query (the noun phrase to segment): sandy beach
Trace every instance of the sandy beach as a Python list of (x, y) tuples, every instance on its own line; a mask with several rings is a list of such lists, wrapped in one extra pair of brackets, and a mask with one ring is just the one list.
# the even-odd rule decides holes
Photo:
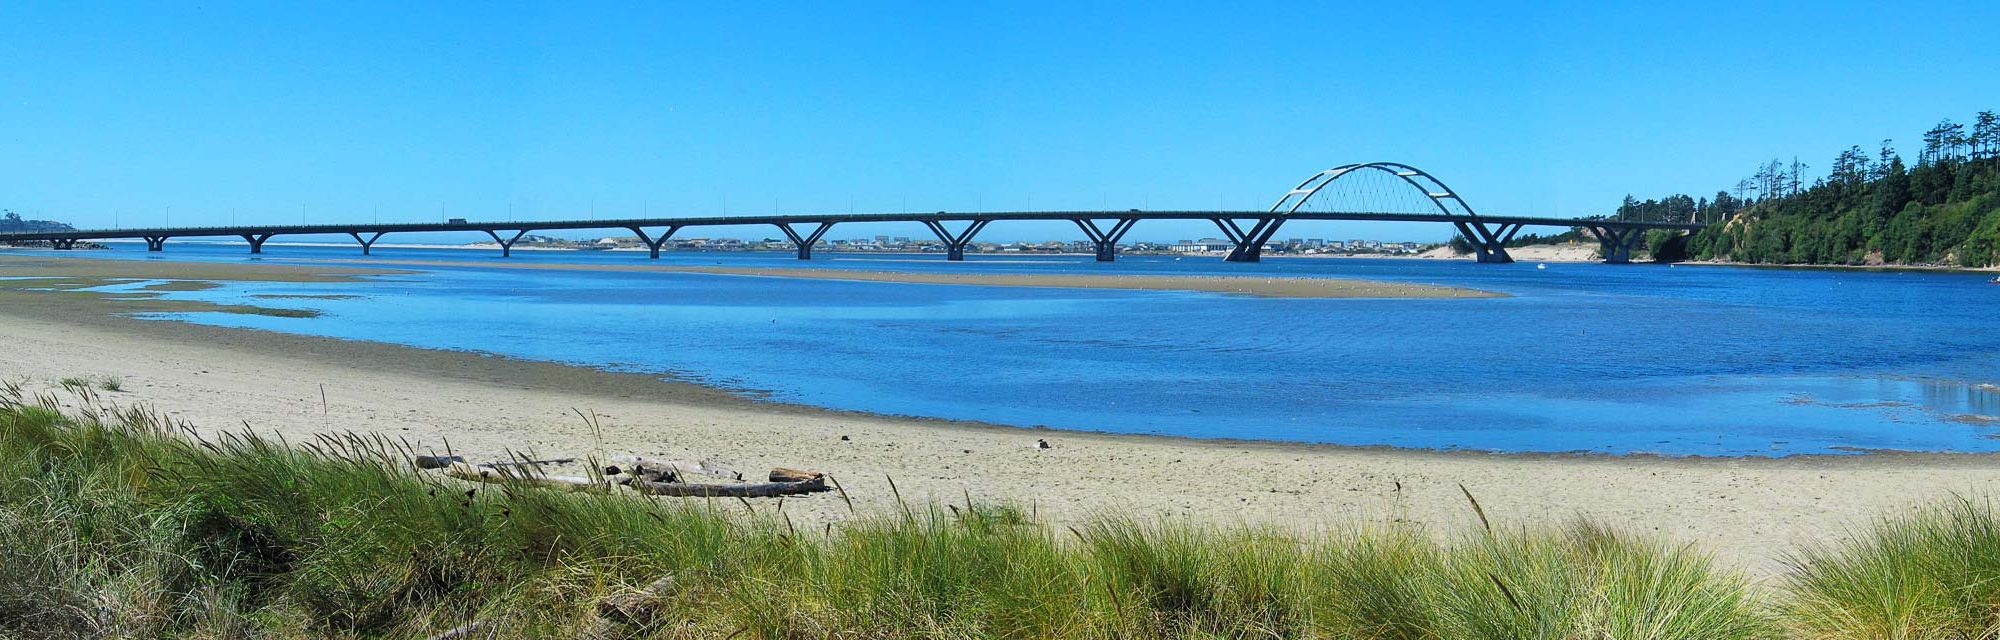
[[(1209, 523), (1307, 528), (1402, 520), (1446, 534), (1478, 525), (1459, 487), (1476, 494), (1488, 514), (1507, 526), (1560, 523), (1577, 516), (1698, 546), (1761, 577), (1778, 572), (1781, 551), (1802, 542), (1828, 540), (1889, 510), (1949, 495), (1994, 492), (1996, 456), (1893, 454), (1752, 459), (1489, 454), (1185, 439), (1055, 431), (859, 414), (764, 402), (709, 387), (656, 378), (482, 355), (128, 318), (159, 301), (68, 290), (92, 279), (139, 277), (134, 269), (169, 270), (162, 264), (9, 257), (0, 259), (0, 276), (46, 276), (68, 285), (44, 291), (17, 280), (0, 280), (0, 376), (45, 391), (66, 376), (118, 378), (124, 391), (103, 393), (107, 402), (152, 406), (206, 430), (253, 428), (296, 440), (329, 431), (382, 432), (430, 448), (495, 458), (512, 449), (559, 457), (626, 454), (719, 461), (752, 474), (780, 465), (835, 473), (863, 513), (894, 507), (889, 478), (909, 499), (961, 502), (967, 497), (1022, 502), (1059, 525), (1106, 511)], [(248, 280), (344, 279), (370, 270), (295, 266), (210, 264), (171, 274), (174, 278)], [(851, 517), (847, 505), (835, 495), (785, 501), (785, 514), (804, 522)], [(603, 429), (596, 435), (577, 412), (596, 416)]]

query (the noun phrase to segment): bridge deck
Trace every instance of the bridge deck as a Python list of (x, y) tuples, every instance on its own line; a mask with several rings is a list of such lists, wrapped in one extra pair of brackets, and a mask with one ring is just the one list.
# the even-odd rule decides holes
[(469, 231), (473, 232), (651, 228), (674, 227), (892, 222), (919, 222), (1043, 220), (1070, 221), (1133, 218), (1141, 220), (1256, 220), (1267, 219), (1453, 223), (1567, 227), (1588, 226), (1622, 230), (1637, 229), (1696, 230), (1701, 224), (1508, 216), (1470, 216), (1437, 214), (1300, 212), (1280, 215), (1265, 211), (1125, 211), (1053, 211), (809, 214), (750, 216), (521, 221), (488, 221), (404, 223), (346, 223), (291, 225), (241, 225), (202, 227), (161, 227), (77, 230), (60, 232), (0, 233), (0, 241), (85, 240), (152, 237), (161, 238), (260, 235), (351, 234)]

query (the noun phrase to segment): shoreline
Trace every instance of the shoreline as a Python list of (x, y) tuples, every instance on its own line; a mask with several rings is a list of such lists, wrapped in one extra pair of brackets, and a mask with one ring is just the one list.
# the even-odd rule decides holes
[[(396, 272), (395, 267), (441, 267), (573, 271), (674, 273), (753, 277), (768, 277), (907, 284), (1188, 292), (1278, 298), (1464, 299), (1510, 297), (1504, 293), (1447, 285), (1348, 278), (1234, 275), (1207, 275), (930, 272), (828, 267), (747, 267), (657, 264), (599, 264), (524, 262), (497, 263), (448, 260), (321, 258), (313, 262), (335, 264), (337, 269), (373, 270), (377, 276)], [(183, 277), (196, 280), (211, 276), (226, 280), (231, 262), (207, 262), (106, 260), (83, 257), (43, 257), (40, 264), (70, 263), (58, 271), (67, 274), (139, 274), (142, 264), (169, 274), (150, 277)], [(0, 269), (12, 264), (25, 264), (37, 258), (0, 255)], [(311, 267), (307, 265), (275, 263), (269, 266)]]
[(1762, 269), (1791, 270), (1859, 271), (1878, 272), (1918, 272), (1941, 273), (1986, 274), (2000, 272), (2000, 266), (1984, 267), (1962, 267), (1938, 265), (1848, 265), (1787, 263), (1783, 264), (1761, 263), (1750, 263), (1714, 260), (1691, 260), (1672, 263), (1676, 264), (1696, 266), (1720, 266)]
[(1374, 298), (1383, 299), (1490, 298), (1509, 297), (1502, 293), (1453, 286), (1343, 278), (1194, 275), (1046, 274), (947, 273), (856, 269), (833, 267), (809, 268), (676, 265), (609, 265), (561, 263), (529, 263), (495, 264), (437, 260), (389, 260), (365, 260), (370, 265), (425, 267), (459, 267), (585, 271), (678, 273), (757, 277), (769, 277), (910, 284), (1199, 292), (1282, 298)]
[[(1479, 526), (1458, 487), (1469, 489), (1498, 523), (1556, 523), (1581, 515), (1633, 531), (1698, 544), (1732, 564), (1766, 576), (1780, 569), (1774, 554), (1799, 542), (1829, 541), (1885, 512), (1955, 492), (1972, 495), (2000, 493), (1992, 454), (1887, 452), (1757, 458), (1433, 450), (1089, 432), (868, 414), (769, 401), (687, 381), (498, 356), (128, 317), (135, 303), (105, 294), (0, 290), (0, 328), (13, 347), (0, 353), (0, 374), (45, 391), (65, 376), (114, 376), (126, 391), (103, 394), (122, 405), (148, 405), (209, 432), (250, 428), (299, 441), (316, 433), (350, 431), (403, 437), (422, 449), (452, 450), (492, 460), (513, 449), (565, 457), (623, 453), (685, 459), (716, 459), (746, 471), (784, 465), (836, 473), (864, 515), (894, 510), (893, 478), (905, 499), (954, 502), (968, 495), (1028, 504), (1059, 525), (1110, 512), (1211, 524), (1311, 529), (1401, 520), (1445, 536)], [(787, 501), (786, 513), (811, 524), (854, 517), (839, 499)], [(315, 267), (259, 265), (255, 277), (327, 277)], [(575, 411), (597, 416), (604, 428), (593, 432)]]
[[(1665, 263), (1636, 259), (1633, 264), (1668, 264), (1706, 266), (1727, 266), (1772, 269), (1892, 271), (1964, 273), (2000, 273), (2000, 266), (1972, 267), (1927, 264), (1921, 265), (1897, 264), (1868, 265), (1792, 263), (1755, 263), (1720, 260), (1687, 260)], [(1424, 252), (1413, 254), (1355, 253), (1320, 254), (1266, 254), (1264, 259), (1367, 259), (1445, 261), (1473, 261), (1471, 255), (1447, 255)], [(1558, 255), (1516, 257), (1516, 262), (1583, 263), (1602, 262), (1595, 254), (1595, 247), (1575, 245), (1530, 245), (1508, 249), (1511, 254), (1540, 247), (1587, 250), (1588, 256)], [(374, 248), (466, 250), (498, 250), (500, 246), (490, 243), (457, 244), (405, 244), (377, 243)], [(843, 251), (819, 249), (822, 254), (845, 256), (941, 256), (940, 252), (912, 251)], [(536, 247), (519, 245), (513, 251), (560, 252), (615, 252), (622, 253), (645, 252), (645, 248), (623, 247), (608, 249), (587, 249), (564, 247)], [(1089, 257), (1094, 254), (1074, 252), (968, 252), (967, 256), (1008, 257), (1059, 256), (1064, 257)], [(1222, 252), (1120, 252), (1120, 256), (1221, 258), (1228, 254)], [(272, 241), (266, 247), (357, 247), (352, 243), (326, 242), (284, 242)], [(786, 251), (738, 250), (721, 251), (683, 250), (676, 253), (761, 253), (782, 254)], [(202, 245), (248, 247), (246, 243), (225, 241), (206, 242), (197, 240), (183, 242)], [(0, 246), (0, 256), (10, 250), (45, 251), (45, 248)]]

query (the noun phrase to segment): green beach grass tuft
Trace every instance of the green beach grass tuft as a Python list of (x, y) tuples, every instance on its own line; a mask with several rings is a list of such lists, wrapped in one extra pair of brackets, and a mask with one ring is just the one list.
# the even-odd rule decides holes
[(1807, 547), (1789, 557), (1792, 568), (1784, 617), (1798, 636), (1810, 638), (2000, 638), (2000, 519), (1989, 500), (1956, 497), (1883, 519), (1839, 544)]
[(2000, 588), (2000, 525), (1985, 504), (1962, 500), (1885, 524), (1850, 546), (1803, 551), (1785, 591), (1759, 590), (1694, 550), (1583, 523), (1545, 528), (1516, 526), (1501, 519), (1448, 540), (1400, 524), (1360, 526), (1314, 534), (1111, 516), (1072, 528), (1039, 523), (1030, 512), (1000, 504), (919, 504), (822, 527), (797, 527), (774, 508), (747, 515), (734, 504), (465, 484), (415, 470), (401, 441), (347, 433), (293, 444), (245, 433), (204, 437), (154, 412), (106, 405), (86, 383), (65, 413), (62, 400), (0, 385), (0, 549), (0, 637), (423, 637), (474, 624), (467, 637), (848, 638), (1043, 638), (1674, 639), (1990, 637)]

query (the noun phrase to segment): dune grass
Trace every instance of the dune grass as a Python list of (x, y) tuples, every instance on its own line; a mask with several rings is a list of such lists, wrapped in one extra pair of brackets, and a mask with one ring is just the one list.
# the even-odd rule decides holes
[(1986, 639), (2000, 637), (2000, 520), (1989, 501), (1957, 497), (1884, 519), (1840, 544), (1810, 547), (1793, 554), (1785, 618), (1796, 635), (1803, 638)]
[[(1822, 628), (1774, 618), (1741, 576), (1716, 568), (1702, 553), (1581, 523), (1550, 529), (1495, 526), (1449, 541), (1406, 526), (1358, 526), (1314, 534), (1111, 517), (1073, 528), (1050, 526), (1007, 504), (920, 505), (823, 527), (799, 527), (777, 515), (749, 516), (725, 503), (470, 485), (415, 471), (400, 442), (348, 434), (291, 444), (246, 433), (204, 438), (153, 412), (105, 406), (86, 385), (67, 414), (56, 399), (0, 388), (0, 586), (0, 637), (423, 637), (477, 622), (469, 637), (820, 638), (966, 638), (1749, 639)], [(1801, 558), (1802, 576), (1821, 575), (1830, 595), (1785, 606), (1786, 613), (1832, 619), (1859, 608), (1878, 563), (1859, 559), (1848, 573), (1825, 570), (1843, 551)], [(1924, 594), (1908, 606), (1926, 624), (1981, 624), (1968, 603), (1992, 602), (1985, 588)], [(1814, 637), (1894, 637), (1840, 634), (1889, 628), (1867, 619)], [(1985, 576), (1975, 569), (1944, 580)]]

